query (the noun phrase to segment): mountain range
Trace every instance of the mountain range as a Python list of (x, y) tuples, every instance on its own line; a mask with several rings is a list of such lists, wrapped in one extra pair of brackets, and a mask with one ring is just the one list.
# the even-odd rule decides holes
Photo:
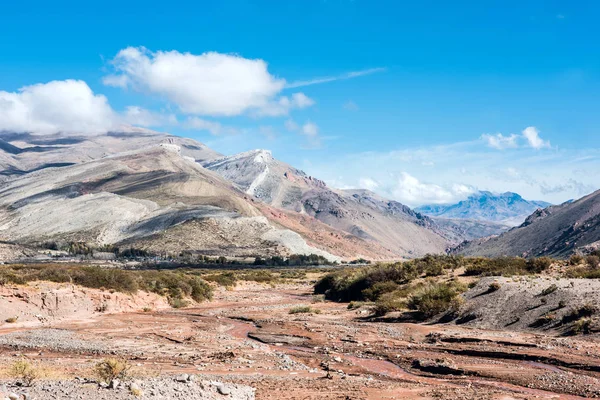
[(244, 256), (264, 256), (298, 254), (318, 254), (333, 260), (361, 257), (372, 259), (398, 259), (442, 252), (451, 245), (448, 236), (428, 218), (399, 203), (383, 199), (368, 191), (341, 191), (329, 188), (325, 183), (272, 157), (269, 151), (259, 150), (226, 157), (196, 141), (137, 128), (125, 128), (118, 132), (92, 136), (39, 135), (4, 133), (0, 137), (0, 241), (37, 247), (55, 241), (81, 241), (99, 245), (131, 246), (156, 252), (194, 251), (209, 255)]
[(537, 210), (532, 214), (520, 225), (498, 236), (479, 239), (464, 243), (453, 251), (461, 254), (493, 257), (500, 256), (521, 256), (525, 257), (540, 256), (566, 257), (574, 253), (584, 253), (600, 248), (600, 190), (575, 201), (569, 201), (559, 205)]
[(542, 201), (531, 201), (523, 199), (519, 194), (511, 192), (497, 194), (487, 191), (480, 191), (471, 195), (465, 200), (461, 201), (456, 204), (446, 205), (427, 205), (416, 208), (416, 211), (434, 217), (439, 217), (449, 219), (465, 219), (483, 221), (492, 221), (507, 226), (516, 226), (520, 224), (532, 213), (538, 209), (550, 206), (552, 204)]
[[(542, 209), (548, 203), (524, 200), (519, 194), (480, 192), (457, 204), (446, 206), (426, 206), (415, 209), (363, 189), (340, 190), (277, 159), (267, 150), (254, 150), (227, 157), (194, 140), (138, 128), (125, 127), (118, 132), (89, 136), (0, 133), (0, 241), (18, 245), (43, 246), (50, 242), (85, 242), (97, 245), (129, 246), (155, 252), (179, 253), (186, 250), (202, 254), (248, 257), (299, 254), (317, 254), (332, 260), (359, 258), (382, 260), (419, 257), (429, 253), (441, 253), (461, 245), (453, 251), (471, 255), (546, 254), (564, 255), (583, 245), (595, 245), (598, 213), (594, 201), (582, 200)], [(524, 220), (521, 226), (511, 229), (509, 225)]]

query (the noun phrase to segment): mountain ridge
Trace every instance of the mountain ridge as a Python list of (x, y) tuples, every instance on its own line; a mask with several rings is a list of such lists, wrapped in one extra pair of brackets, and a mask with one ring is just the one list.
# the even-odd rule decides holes
[(523, 222), (531, 213), (539, 208), (545, 208), (552, 204), (543, 201), (525, 200), (518, 194), (513, 192), (495, 193), (487, 191), (480, 191), (471, 195), (466, 199), (455, 204), (445, 205), (427, 205), (415, 208), (416, 210), (432, 217), (439, 217), (451, 219), (466, 219), (497, 222), (509, 226), (517, 226)]

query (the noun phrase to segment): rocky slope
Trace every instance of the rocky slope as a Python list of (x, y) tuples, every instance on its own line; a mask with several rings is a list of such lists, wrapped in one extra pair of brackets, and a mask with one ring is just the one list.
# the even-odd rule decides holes
[(363, 190), (346, 191), (331, 189), (323, 182), (274, 158), (270, 152), (265, 150), (257, 150), (208, 161), (203, 164), (206, 168), (217, 172), (248, 194), (271, 206), (280, 208), (311, 216), (328, 225), (370, 242), (379, 243), (389, 252), (397, 257), (413, 257), (429, 253), (443, 252), (448, 245), (448, 240), (438, 230), (432, 220), (397, 202), (386, 200), (369, 191)]
[(442, 217), (448, 219), (466, 219), (484, 221), (491, 221), (508, 226), (516, 226), (523, 222), (525, 218), (538, 208), (545, 208), (551, 204), (541, 201), (529, 201), (524, 199), (516, 193), (508, 192), (497, 194), (486, 191), (482, 191), (472, 195), (467, 199), (456, 204), (448, 205), (430, 205), (419, 207), (416, 210), (424, 214), (435, 217)]
[(37, 135), (26, 133), (14, 133), (0, 132), (0, 176), (15, 176), (24, 174), (48, 167), (61, 167), (97, 159), (111, 155), (143, 148), (163, 142), (167, 142), (180, 146), (182, 155), (193, 158), (197, 163), (223, 156), (204, 145), (194, 140), (134, 127), (124, 127), (118, 132), (111, 132), (105, 135), (72, 135), (66, 136), (61, 134), (47, 135)]
[(600, 247), (600, 190), (575, 201), (556, 206), (552, 206), (542, 210), (538, 210), (528, 217), (523, 224), (497, 237), (481, 239), (466, 243), (454, 250), (460, 254), (496, 257), (505, 255), (516, 256), (547, 256), (566, 257), (576, 252)]
[[(81, 241), (99, 244), (126, 244), (173, 251), (193, 250), (222, 255), (320, 254), (331, 259), (337, 259), (330, 254), (308, 245), (301, 236), (294, 232), (273, 227), (245, 195), (217, 174), (202, 167), (195, 159), (215, 153), (185, 140), (158, 137), (163, 142), (137, 150), (109, 155), (98, 159), (60, 167), (48, 167), (27, 173), (10, 175), (0, 187), (0, 240), (26, 244), (39, 244), (49, 241)], [(177, 239), (164, 248), (162, 236), (174, 233)], [(191, 144), (196, 147), (190, 152), (184, 151), (182, 144)], [(96, 140), (111, 141), (110, 136)], [(234, 234), (238, 237), (228, 238), (225, 234)]]

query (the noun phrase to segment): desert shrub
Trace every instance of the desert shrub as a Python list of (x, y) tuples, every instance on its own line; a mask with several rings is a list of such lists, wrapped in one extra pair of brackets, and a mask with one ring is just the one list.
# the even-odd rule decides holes
[(147, 306), (145, 307), (143, 307), (142, 311), (145, 313), (151, 312), (152, 310), (152, 308)]
[(184, 308), (188, 306), (189, 304), (189, 302), (179, 297), (171, 297), (173, 298), (169, 298), (169, 303), (171, 306), (172, 307), (177, 309), (180, 308)]
[(588, 303), (581, 306), (577, 308), (572, 309), (569, 313), (564, 315), (562, 319), (562, 323), (564, 324), (572, 322), (578, 320), (582, 318), (588, 318), (594, 315), (597, 311), (594, 305)]
[(578, 265), (584, 260), (583, 256), (577, 254), (573, 254), (569, 259), (569, 264), (573, 266), (576, 265)]
[(465, 259), (466, 266), (465, 271), (465, 275), (478, 276), (503, 276), (524, 275), (543, 272), (550, 267), (553, 261), (551, 258), (545, 257), (526, 259), (518, 257), (500, 257), (496, 258), (475, 258)]
[(312, 298), (312, 303), (321, 303), (325, 302), (325, 296), (323, 295), (313, 295)]
[(363, 290), (362, 294), (365, 300), (375, 301), (383, 294), (395, 291), (399, 286), (398, 284), (392, 281), (386, 281), (382, 282), (377, 282), (367, 289)]
[(119, 379), (124, 380), (129, 378), (131, 370), (131, 366), (126, 360), (113, 358), (107, 358), (97, 363), (94, 367), (94, 372), (97, 377), (102, 381), (109, 383), (115, 379)]
[(540, 257), (538, 258), (532, 258), (527, 260), (526, 266), (526, 270), (531, 273), (540, 273), (548, 269), (552, 265), (553, 261), (550, 257)]
[(132, 294), (140, 290), (155, 293), (173, 298), (179, 298), (190, 297), (197, 302), (212, 299), (212, 289), (205, 281), (193, 275), (181, 272), (151, 270), (135, 271), (123, 270), (115, 268), (108, 268), (54, 264), (30, 265), (14, 265), (0, 266), (0, 282), (22, 284), (33, 281), (49, 281), (59, 283), (71, 283), (86, 287)]
[(206, 275), (202, 277), (204, 280), (217, 283), (218, 285), (226, 287), (231, 287), (235, 286), (237, 279), (234, 273), (230, 272), (225, 272), (225, 273)]
[(13, 363), (10, 368), (9, 373), (12, 377), (20, 381), (23, 385), (27, 386), (31, 386), (41, 375), (40, 370), (32, 365), (29, 361), (25, 360), (18, 360)]
[(310, 306), (298, 306), (289, 310), (289, 314), (293, 314), (310, 313), (320, 313), (320, 310), (311, 308)]
[(468, 260), (465, 270), (465, 275), (476, 276), (496, 276), (500, 275), (504, 276), (519, 275), (526, 274), (527, 261), (525, 259), (517, 257), (500, 257), (491, 259), (485, 258), (473, 258)]
[(348, 304), (347, 309), (350, 310), (354, 310), (358, 309), (364, 305), (365, 304), (364, 302), (356, 301), (352, 301)]
[(540, 296), (546, 296), (558, 290), (558, 286), (555, 284), (553, 284), (543, 290), (542, 291), (540, 294)]
[(586, 317), (585, 317), (578, 319), (573, 325), (572, 329), (572, 333), (576, 335), (579, 334), (588, 334), (592, 332), (592, 328), (593, 322), (592, 318)]
[(302, 269), (294, 269), (290, 270), (286, 270), (280, 271), (279, 276), (280, 279), (305, 279), (307, 275), (307, 274), (306, 270)]
[(465, 285), (457, 282), (448, 282), (446, 283), (431, 283), (419, 290), (409, 298), (407, 305), (409, 309), (418, 310), (426, 319), (444, 311), (459, 307), (461, 303), (458, 299), (460, 294), (467, 289)]
[(592, 269), (586, 266), (575, 266), (577, 267), (572, 267), (568, 269), (565, 273), (565, 277), (570, 278), (595, 279), (600, 279), (600, 268)]
[(253, 281), (259, 283), (271, 283), (277, 281), (278, 277), (274, 274), (268, 271), (264, 270), (251, 270), (238, 275), (239, 280), (249, 281)]
[[(407, 263), (395, 263), (393, 264), (380, 264), (363, 268), (350, 268), (328, 274), (323, 277), (315, 284), (314, 289), (315, 293), (320, 294), (324, 294), (328, 299), (339, 301), (366, 300), (365, 295), (372, 297), (377, 295), (377, 291), (383, 293), (385, 288), (389, 289), (393, 285), (399, 285), (408, 283), (420, 275), (415, 264)], [(379, 283), (376, 289), (374, 286)]]
[(407, 301), (406, 297), (403, 292), (398, 291), (386, 293), (379, 297), (375, 304), (373, 311), (376, 316), (382, 316), (390, 312), (403, 310), (407, 308)]
[(586, 263), (588, 267), (592, 269), (596, 269), (599, 267), (600, 263), (600, 257), (596, 255), (588, 255), (586, 258)]

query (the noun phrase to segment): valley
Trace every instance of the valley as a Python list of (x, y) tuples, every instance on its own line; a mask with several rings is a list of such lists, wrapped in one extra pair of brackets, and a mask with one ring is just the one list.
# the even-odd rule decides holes
[[(114, 308), (31, 323), (4, 324), (0, 329), (1, 346), (6, 349), (0, 356), (0, 376), (7, 375), (7, 367), (19, 359), (30, 360), (47, 375), (31, 388), (8, 387), (12, 391), (29, 393), (35, 398), (43, 393), (63, 393), (74, 398), (81, 396), (91, 400), (109, 398), (131, 398), (128, 383), (116, 389), (106, 389), (94, 384), (93, 365), (104, 358), (113, 356), (132, 364), (130, 375), (143, 391), (143, 398), (161, 398), (158, 393), (174, 388), (182, 393), (202, 386), (207, 398), (246, 398), (251, 395), (261, 399), (430, 399), (443, 398), (466, 399), (574, 399), (600, 396), (600, 372), (597, 367), (600, 342), (590, 337), (569, 337), (526, 330), (491, 330), (468, 326), (375, 320), (369, 317), (368, 305), (349, 310), (348, 304), (325, 301), (313, 294), (312, 283), (325, 272), (296, 270), (295, 276), (264, 283), (240, 279), (234, 287), (216, 286), (212, 300), (181, 309), (172, 309), (143, 297), (132, 308)], [(29, 301), (20, 286), (7, 285), (2, 296), (18, 305)], [(116, 297), (115, 293), (87, 290), (87, 296)], [(215, 381), (227, 388), (228, 395), (218, 395)], [(47, 285), (40, 290), (57, 293), (61, 286)], [(179, 380), (183, 376), (195, 376), (194, 380)], [(276, 276), (286, 271), (272, 270)], [(142, 310), (142, 303), (151, 308)]]

